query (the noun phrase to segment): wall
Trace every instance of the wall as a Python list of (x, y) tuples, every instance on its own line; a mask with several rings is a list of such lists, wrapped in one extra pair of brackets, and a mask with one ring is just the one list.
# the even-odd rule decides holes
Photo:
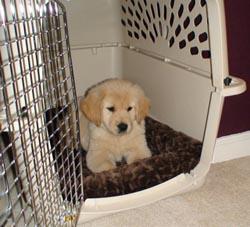
[(250, 130), (250, 15), (249, 11), (250, 7), (250, 0), (241, 0), (237, 1), (233, 0), (225, 0), (226, 21), (227, 25), (228, 50), (229, 60), (229, 69), (230, 75), (234, 75), (239, 77), (245, 80), (249, 89), (244, 94), (237, 96), (226, 98), (222, 116), (218, 137), (242, 132)]

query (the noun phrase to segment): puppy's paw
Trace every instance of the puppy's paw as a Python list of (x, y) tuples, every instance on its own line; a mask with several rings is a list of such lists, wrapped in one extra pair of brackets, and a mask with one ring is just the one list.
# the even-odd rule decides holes
[(95, 166), (91, 166), (91, 168), (89, 165), (89, 169), (93, 172), (97, 173), (110, 170), (115, 168), (116, 166), (112, 163), (108, 161), (104, 161), (106, 162), (102, 162), (101, 164)]
[(135, 147), (133, 151), (128, 153), (127, 156), (127, 163), (129, 164), (141, 159), (148, 158), (152, 156), (151, 151), (146, 147), (143, 148), (145, 149), (136, 149)]

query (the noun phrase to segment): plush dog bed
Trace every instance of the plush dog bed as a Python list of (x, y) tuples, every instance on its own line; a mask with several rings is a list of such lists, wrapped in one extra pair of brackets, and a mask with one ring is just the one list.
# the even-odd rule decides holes
[(99, 173), (93, 173), (87, 168), (86, 164), (85, 155), (83, 157), (83, 174), (84, 178), (83, 181), (85, 198), (94, 198), (112, 196), (127, 194), (145, 189), (156, 185), (166, 181), (182, 173), (189, 173), (198, 163), (200, 158), (202, 145), (201, 143), (187, 136), (180, 132), (175, 131), (169, 127), (149, 117), (146, 120), (146, 137), (148, 146), (152, 153), (152, 157), (135, 162), (129, 165), (125, 164), (112, 170)]
[[(146, 136), (147, 143), (152, 153), (152, 157), (137, 161), (131, 164), (124, 164), (112, 170), (106, 171), (99, 173), (93, 173), (87, 168), (86, 161), (86, 151), (74, 151), (77, 158), (74, 161), (76, 166), (78, 166), (81, 158), (83, 163), (82, 170), (84, 194), (84, 199), (122, 195), (146, 189), (166, 181), (182, 173), (188, 173), (199, 163), (202, 147), (202, 143), (180, 132), (178, 132), (167, 126), (149, 117), (145, 118)], [(67, 197), (67, 200), (75, 201), (78, 198), (72, 198), (71, 195), (79, 194), (81, 186), (79, 177), (76, 180), (69, 176), (72, 174), (66, 174), (59, 169), (69, 169), (73, 172), (73, 168), (67, 167), (63, 160), (68, 156), (65, 150), (63, 155), (59, 149), (54, 149), (54, 156), (57, 161), (57, 168), (60, 178), (65, 179), (61, 184), (62, 193), (64, 198)], [(74, 193), (74, 188), (70, 186), (77, 183), (78, 193)], [(58, 134), (58, 139), (53, 138), (56, 141), (49, 141), (54, 145), (60, 137)], [(47, 114), (47, 120), (51, 119), (51, 114)], [(80, 167), (77, 171), (76, 176), (79, 176)], [(50, 127), (49, 134), (53, 133), (53, 131)], [(64, 182), (67, 182), (66, 189)], [(64, 168), (59, 167), (64, 164)], [(56, 125), (54, 125), (54, 129), (56, 129)]]

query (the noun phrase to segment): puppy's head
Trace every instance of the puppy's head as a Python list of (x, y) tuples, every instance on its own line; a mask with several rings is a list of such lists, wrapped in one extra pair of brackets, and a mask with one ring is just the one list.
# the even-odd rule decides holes
[(128, 133), (132, 131), (134, 123), (140, 124), (149, 112), (149, 100), (145, 97), (144, 93), (140, 87), (128, 81), (117, 79), (111, 79), (99, 84), (88, 91), (84, 98), (80, 102), (80, 110), (84, 113), (88, 120), (96, 124), (97, 127), (102, 126), (106, 128), (109, 132), (115, 135), (123, 135)]

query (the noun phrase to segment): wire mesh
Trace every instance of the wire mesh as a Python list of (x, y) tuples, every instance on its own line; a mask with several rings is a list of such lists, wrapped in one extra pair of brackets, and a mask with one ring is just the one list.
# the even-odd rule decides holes
[(59, 1), (29, 0), (0, 0), (0, 63), (1, 67), (0, 82), (0, 188), (0, 226), (55, 226), (64, 225), (68, 221), (74, 225), (83, 195), (81, 169), (81, 156), (79, 141), (78, 112), (69, 42), (65, 9)]

